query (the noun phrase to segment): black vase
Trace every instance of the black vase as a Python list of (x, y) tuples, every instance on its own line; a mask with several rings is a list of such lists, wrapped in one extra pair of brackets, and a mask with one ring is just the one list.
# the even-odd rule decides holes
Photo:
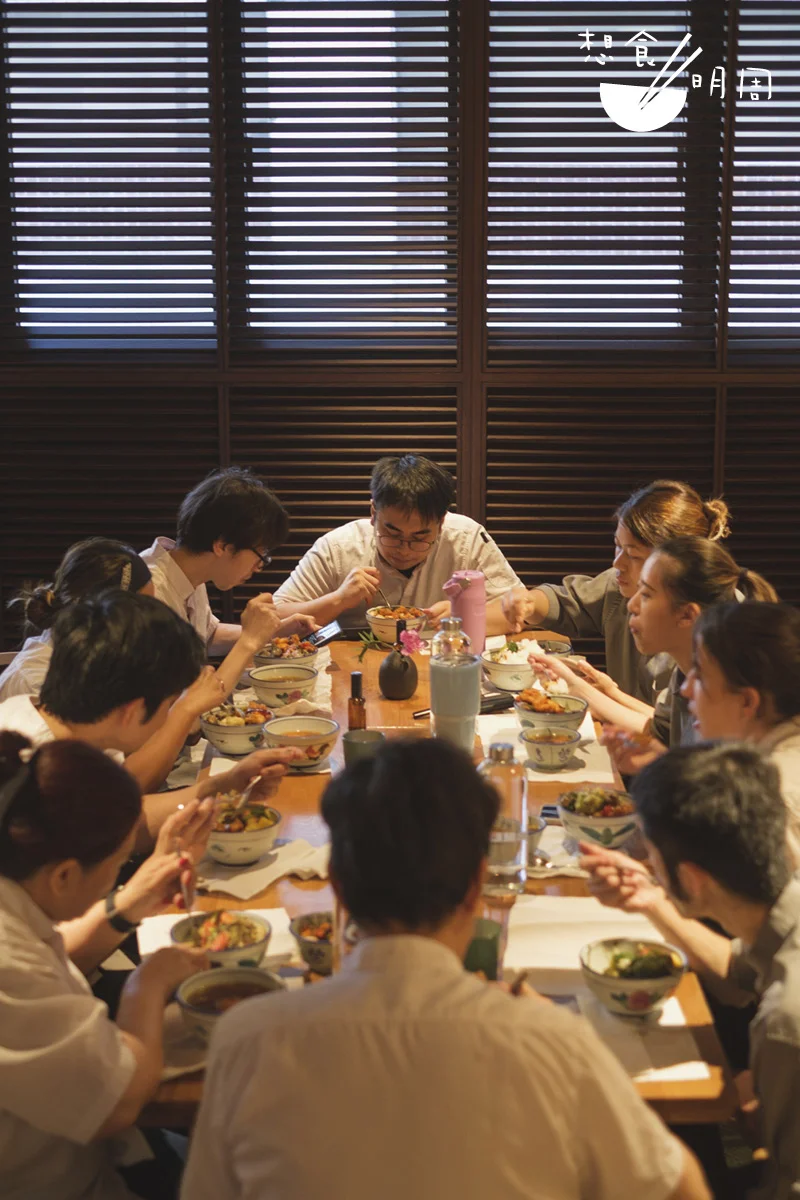
[(392, 650), (384, 659), (379, 669), (379, 684), (381, 692), (386, 699), (393, 700), (404, 700), (410, 698), (415, 692), (418, 681), (418, 674), (416, 665), (411, 657), (400, 653), (396, 650)]

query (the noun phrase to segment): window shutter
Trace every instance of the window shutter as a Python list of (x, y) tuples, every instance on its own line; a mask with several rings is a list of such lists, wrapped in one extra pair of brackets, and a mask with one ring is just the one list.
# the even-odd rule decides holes
[(342, 523), (369, 516), (369, 481), (373, 465), (382, 456), (414, 452), (430, 457), (456, 475), (456, 394), (453, 389), (421, 388), (326, 388), (236, 389), (231, 400), (232, 461), (246, 462), (267, 479), (291, 514), (292, 526), (289, 542), (275, 552), (272, 566), (237, 594), (236, 606), (261, 590), (277, 588), (289, 575), (299, 559), (319, 536)]
[(457, 4), (394, 1), (388, 6), (345, 0), (230, 0), (226, 0), (228, 71), (228, 141), (229, 269), (233, 359), (241, 361), (265, 349), (280, 358), (376, 359), (400, 354), (430, 361), (451, 361), (455, 358), (458, 146)]
[[(797, 163), (800, 150), (800, 8), (795, 0), (777, 0), (766, 6), (756, 0), (744, 0), (740, 5), (735, 115), (733, 208), (731, 226), (731, 252), (728, 361), (795, 362), (800, 351), (800, 186)], [(772, 97), (768, 100), (764, 85), (768, 82), (764, 67), (772, 73)], [(760, 99), (750, 99), (754, 90)], [(757, 78), (762, 86), (753, 86)]]
[(106, 352), (197, 355), (216, 346), (210, 167), (208, 6), (197, 2), (40, 3), (35, 0), (7, 0), (4, 6), (8, 151), (10, 158), (10, 225), (2, 242), (14, 264), (3, 273), (13, 291), (3, 305), (7, 318), (0, 333), (5, 360), (28, 357), (100, 357)]
[[(489, 362), (495, 364), (537, 361), (663, 361), (714, 365), (719, 185), (723, 105), (706, 88), (690, 92), (683, 114), (653, 133), (634, 133), (620, 127), (605, 114), (598, 91), (601, 82), (647, 87), (686, 33), (693, 35), (686, 53), (702, 45), (705, 70), (722, 59), (725, 7), (660, 0), (643, 3), (533, 3), (520, 0), (494, 0), (490, 5), (491, 29), (487, 318)], [(657, 66), (636, 68), (634, 47), (624, 44), (642, 30), (657, 39), (650, 56)], [(581, 43), (585, 30), (592, 34), (592, 54), (604, 52), (603, 35), (611, 36), (613, 63), (586, 62)], [(688, 84), (683, 75), (674, 86)]]

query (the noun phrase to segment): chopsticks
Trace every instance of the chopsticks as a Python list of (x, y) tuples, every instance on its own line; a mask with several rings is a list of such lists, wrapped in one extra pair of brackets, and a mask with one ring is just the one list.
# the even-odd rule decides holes
[(529, 973), (527, 969), (520, 972), (513, 981), (510, 986), (510, 994), (514, 996), (520, 996), (525, 983)]
[(702, 51), (702, 47), (698, 47), (686, 61), (669, 75), (660, 86), (656, 87), (660, 78), (674, 61), (687, 44), (691, 37), (689, 32), (684, 38), (653, 80), (647, 91), (639, 102), (639, 108), (643, 109), (654, 99), (656, 94), (665, 88), (684, 70), (692, 63)]

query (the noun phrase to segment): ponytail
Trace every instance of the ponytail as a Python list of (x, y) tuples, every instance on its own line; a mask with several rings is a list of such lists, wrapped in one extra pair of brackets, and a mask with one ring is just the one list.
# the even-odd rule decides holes
[(759, 574), (739, 566), (730, 554), (717, 542), (702, 538), (671, 538), (655, 550), (665, 563), (665, 584), (677, 604), (695, 603), (704, 609), (721, 602), (735, 600), (737, 590), (750, 600), (776, 602), (778, 598), (774, 588)]

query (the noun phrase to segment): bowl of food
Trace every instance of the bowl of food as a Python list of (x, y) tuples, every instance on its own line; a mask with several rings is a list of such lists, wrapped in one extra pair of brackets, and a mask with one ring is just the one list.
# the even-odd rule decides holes
[(527, 764), (541, 771), (556, 771), (565, 767), (569, 764), (581, 739), (579, 733), (564, 729), (538, 728), (525, 728), (519, 736), (527, 755)]
[(610, 938), (589, 943), (580, 950), (580, 961), (583, 978), (594, 995), (612, 1014), (628, 1017), (645, 1017), (660, 1011), (667, 999), (675, 992), (688, 965), (685, 955), (678, 949), (666, 944), (654, 941), (634, 941), (622, 938)]
[(217, 798), (223, 800), (216, 809), (215, 821), (207, 846), (208, 854), (217, 862), (227, 865), (244, 865), (253, 863), (272, 849), (282, 817), (278, 810), (262, 803), (249, 803), (238, 809), (239, 794), (231, 792)]
[(634, 805), (628, 793), (599, 787), (590, 787), (564, 793), (558, 798), (557, 811), (567, 836), (576, 841), (595, 842), (607, 849), (617, 849), (627, 842), (637, 831)]
[(540, 652), (544, 654), (556, 656), (569, 656), (573, 655), (573, 648), (570, 642), (566, 641), (545, 639), (537, 639)]
[(333, 913), (329, 911), (304, 914), (294, 918), (290, 923), (289, 929), (297, 944), (301, 957), (311, 970), (320, 975), (328, 975), (332, 973), (333, 961)]
[(272, 747), (294, 747), (303, 751), (303, 759), (293, 760), (290, 765), (290, 770), (306, 770), (318, 768), (325, 765), (336, 742), (340, 728), (338, 723), (332, 719), (312, 716), (287, 716), (275, 718), (266, 724), (264, 731), (265, 744)]
[(171, 928), (171, 940), (173, 944), (204, 950), (212, 965), (222, 967), (257, 967), (264, 957), (272, 932), (270, 923), (253, 913), (221, 910), (210, 913), (205, 912), (192, 914), (177, 921)]
[(394, 644), (396, 640), (396, 628), (398, 620), (404, 620), (408, 630), (419, 630), (427, 620), (425, 614), (421, 608), (411, 606), (397, 605), (395, 606), (376, 606), (368, 609), (366, 615), (371, 631), (377, 639), (389, 643)]
[(551, 694), (533, 687), (525, 689), (518, 694), (514, 702), (514, 707), (523, 728), (558, 728), (571, 731), (579, 730), (583, 722), (588, 706), (588, 701), (565, 694)]
[(235, 1005), (252, 997), (286, 990), (286, 986), (282, 979), (272, 973), (256, 969), (231, 967), (197, 973), (184, 980), (177, 989), (176, 998), (185, 1024), (189, 1031), (197, 1035), (204, 1041), (208, 1041), (218, 1018)]
[(491, 650), (484, 650), (481, 655), (482, 667), (491, 684), (502, 691), (518, 692), (533, 685), (535, 677), (535, 673), (528, 663), (528, 655), (538, 648), (538, 644), (531, 641), (515, 641), (509, 638), (504, 646)]
[(291, 662), (298, 665), (313, 666), (313, 662), (319, 652), (318, 648), (311, 642), (295, 634), (284, 637), (278, 637), (265, 644), (253, 658), (257, 667), (285, 664)]
[(282, 707), (306, 696), (313, 690), (318, 673), (314, 668), (287, 663), (280, 665), (275, 665), (258, 667), (249, 672), (249, 680), (259, 700), (275, 709)]
[(533, 860), (534, 860), (547, 825), (545, 819), (536, 815), (530, 814), (528, 820), (527, 846), (528, 862), (530, 866)]
[(262, 745), (264, 728), (272, 716), (271, 710), (263, 703), (254, 701), (245, 703), (226, 703), (209, 710), (201, 716), (200, 722), (203, 735), (211, 744), (223, 754), (237, 756), (246, 755)]

